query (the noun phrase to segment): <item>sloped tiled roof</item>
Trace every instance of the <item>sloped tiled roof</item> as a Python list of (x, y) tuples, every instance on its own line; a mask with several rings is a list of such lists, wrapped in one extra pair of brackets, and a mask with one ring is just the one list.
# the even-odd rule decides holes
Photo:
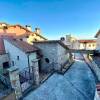
[(81, 43), (85, 43), (83, 42), (90, 43), (94, 43), (92, 42), (96, 43), (96, 40), (92, 39), (88, 40), (77, 40)]
[(45, 41), (35, 41), (32, 43), (58, 43), (59, 44), (66, 49), (69, 49), (67, 45), (66, 45), (60, 40), (49, 40)]
[(34, 46), (27, 43), (27, 42), (13, 39), (6, 39), (7, 41), (11, 43), (11, 44), (15, 46), (21, 50), (26, 53), (29, 53), (34, 52), (40, 50), (38, 48)]
[[(20, 25), (20, 24), (11, 25), (4, 23), (8, 26), (5, 27), (17, 27), (15, 26), (22, 27), (20, 28), (26, 30), (26, 33), (21, 34), (21, 36), (27, 36), (25, 35), (28, 34), (26, 35), (35, 34), (46, 40), (47, 40), (45, 37), (40, 34), (39, 34), (35, 32), (33, 32), (29, 30), (25, 27)], [(3, 29), (4, 29), (5, 25), (4, 27), (0, 27)], [(15, 36), (20, 36), (20, 35), (15, 34), (17, 35)], [(15, 33), (16, 33), (16, 32), (15, 31)], [(1, 34), (1, 33), (0, 32), (0, 34)], [(8, 34), (8, 33), (7, 32), (7, 34)]]

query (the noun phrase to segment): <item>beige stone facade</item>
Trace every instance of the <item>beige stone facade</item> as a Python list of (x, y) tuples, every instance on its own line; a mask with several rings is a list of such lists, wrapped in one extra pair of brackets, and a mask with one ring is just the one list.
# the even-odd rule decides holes
[(96, 49), (96, 40), (79, 40), (79, 49), (94, 50)]

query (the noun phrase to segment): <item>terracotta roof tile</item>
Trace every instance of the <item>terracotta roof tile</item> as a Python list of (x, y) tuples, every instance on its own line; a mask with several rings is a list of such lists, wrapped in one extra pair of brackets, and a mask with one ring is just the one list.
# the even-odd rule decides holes
[(48, 40), (44, 41), (35, 41), (32, 43), (58, 43), (59, 44), (66, 49), (68, 49), (70, 48), (66, 45), (60, 40)]
[(95, 44), (96, 40), (91, 40), (93, 39), (89, 40), (77, 40), (81, 43), (85, 43), (84, 42), (89, 43), (93, 42), (92, 43), (94, 42)]
[[(26, 32), (22, 34), (16, 34), (16, 36), (21, 36), (19, 35), (24, 36), (24, 34), (29, 34), (27, 35), (34, 34), (35, 34), (46, 40), (48, 40), (40, 34), (39, 34), (35, 32), (33, 32), (29, 30), (25, 27), (20, 25), (21, 24), (10, 25), (8, 23), (6, 27), (16, 27), (17, 26), (21, 28), (22, 29), (26, 30)], [(0, 27), (3, 29), (4, 29), (4, 27)], [(16, 32), (15, 31), (15, 33), (16, 33)], [(11, 34), (11, 33), (10, 32), (10, 34)]]
[(38, 51), (39, 49), (36, 47), (27, 43), (27, 42), (22, 41), (13, 39), (6, 39), (6, 40), (20, 49), (24, 52), (27, 53)]

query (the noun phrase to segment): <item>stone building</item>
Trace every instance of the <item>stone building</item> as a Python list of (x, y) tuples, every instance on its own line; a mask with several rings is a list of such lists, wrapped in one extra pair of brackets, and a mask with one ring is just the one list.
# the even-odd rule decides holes
[(33, 45), (36, 45), (41, 51), (42, 56), (41, 61), (41, 70), (44, 71), (51, 71), (53, 69), (57, 70), (61, 70), (66, 64), (70, 62), (71, 58), (71, 54), (68, 52), (66, 51), (69, 49), (64, 43), (59, 40), (50, 40), (48, 41), (43, 41), (33, 42)]
[(35, 29), (34, 33), (31, 28), (31, 26), (27, 25), (25, 27), (18, 24), (14, 25), (12, 25), (5, 23), (0, 23), (0, 35), (11, 35), (17, 38), (18, 39), (23, 40), (31, 44), (33, 41), (37, 41), (48, 40), (43, 36), (42, 36), (40, 28), (35, 28)]
[(85, 40), (87, 39), (83, 40), (78, 40), (79, 42), (79, 49), (94, 50), (96, 49), (96, 40), (95, 39), (91, 39)]

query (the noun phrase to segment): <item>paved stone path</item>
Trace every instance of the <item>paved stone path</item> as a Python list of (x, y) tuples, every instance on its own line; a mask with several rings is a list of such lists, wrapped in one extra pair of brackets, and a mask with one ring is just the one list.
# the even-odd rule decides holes
[(44, 83), (37, 89), (34, 91), (33, 91), (23, 99), (26, 100), (94, 100), (95, 90), (96, 85), (95, 84), (95, 78), (92, 73), (88, 66), (87, 65), (84, 61), (81, 55), (77, 54), (75, 56), (76, 60), (74, 64), (71, 67), (64, 75), (60, 75), (56, 73), (54, 74)]

